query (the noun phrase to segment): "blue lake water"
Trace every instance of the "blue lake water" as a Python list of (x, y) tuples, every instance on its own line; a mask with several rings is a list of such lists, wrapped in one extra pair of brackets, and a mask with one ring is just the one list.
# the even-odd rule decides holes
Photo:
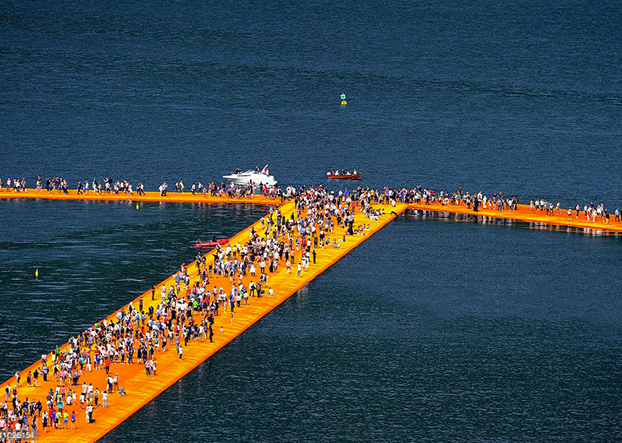
[[(163, 181), (211, 182), (236, 168), (267, 164), (283, 185), (326, 184), (325, 172), (333, 168), (356, 168), (363, 172), (362, 186), (425, 186), (517, 195), (523, 201), (541, 197), (567, 205), (601, 201), (611, 209), (620, 206), (622, 134), (622, 6), (617, 2), (410, 2), (359, 3), (167, 2), (157, 1), (126, 4), (6, 2), (0, 6), (0, 177), (25, 177), (31, 187), (37, 174), (66, 177), (73, 187), (78, 180), (109, 177), (143, 182), (150, 191)], [(393, 222), (107, 436), (104, 441), (596, 441), (622, 440), (620, 254), (620, 238), (532, 228), (527, 224), (455, 222), (442, 217), (403, 217)], [(263, 207), (144, 204), (138, 212), (131, 204), (41, 201), (0, 201), (0, 375), (7, 378), (41, 354), (116, 309), (194, 258), (192, 243), (198, 237), (235, 234), (265, 213)], [(339, 106), (339, 94), (347, 93), (348, 106)]]

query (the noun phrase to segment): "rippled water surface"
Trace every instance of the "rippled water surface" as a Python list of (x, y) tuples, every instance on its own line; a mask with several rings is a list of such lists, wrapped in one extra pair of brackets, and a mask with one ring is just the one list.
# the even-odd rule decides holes
[[(622, 89), (621, 64), (622, 9), (618, 2), (396, 2), (309, 2), (271, 3), (155, 2), (128, 5), (64, 2), (9, 2), (0, 6), (0, 177), (26, 177), (32, 187), (36, 175), (67, 177), (72, 188), (78, 180), (111, 177), (143, 182), (152, 191), (161, 181), (209, 182), (236, 168), (267, 164), (283, 185), (324, 184), (327, 169), (356, 168), (363, 172), (362, 186), (427, 186), (451, 191), (461, 185), (468, 190), (561, 201), (564, 206), (596, 201), (613, 209), (621, 205)], [(620, 237), (533, 228), (528, 223), (484, 223), (448, 217), (405, 216), (390, 224), (104, 438), (108, 441), (614, 441), (622, 440), (620, 261)], [(78, 202), (0, 200), (0, 376), (7, 378), (48, 350), (116, 309), (193, 259), (195, 238), (235, 234), (262, 216), (266, 207), (147, 204)], [(340, 93), (347, 93), (348, 106), (338, 106)]]

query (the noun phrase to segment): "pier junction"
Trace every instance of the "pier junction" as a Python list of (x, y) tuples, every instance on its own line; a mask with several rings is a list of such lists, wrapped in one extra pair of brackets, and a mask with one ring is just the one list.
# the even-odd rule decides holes
[[(41, 402), (42, 410), (48, 412), (47, 428), (44, 433), (41, 412), (37, 411), (37, 441), (62, 442), (91, 442), (99, 439), (239, 335), (273, 309), (406, 210), (427, 211), (516, 220), (542, 225), (622, 232), (622, 222), (601, 218), (594, 221), (573, 210), (535, 210), (529, 205), (516, 205), (512, 208), (468, 207), (462, 202), (425, 201), (404, 203), (376, 194), (354, 200), (325, 193), (321, 198), (311, 189), (291, 200), (257, 195), (241, 198), (184, 193), (171, 193), (166, 196), (150, 192), (139, 195), (104, 193), (76, 194), (75, 190), (65, 194), (27, 190), (22, 192), (0, 192), (0, 198), (19, 198), (108, 201), (201, 203), (242, 203), (268, 205), (270, 209), (266, 216), (230, 239), (228, 245), (221, 250), (207, 252), (200, 262), (194, 262), (149, 290), (58, 349), (45, 355), (46, 382), (42, 374), (43, 359), (20, 371), (18, 389), (16, 376), (0, 385), (4, 402), (10, 411), (18, 401)], [(60, 426), (51, 426), (50, 410), (61, 411)], [(6, 441), (13, 436), (6, 423), (0, 433), (0, 441)], [(132, 364), (127, 364), (129, 355), (118, 356), (118, 350), (132, 346)], [(211, 290), (224, 287), (224, 295), (214, 295)], [(134, 317), (141, 312), (149, 313), (145, 319)], [(88, 423), (88, 408), (92, 409), (92, 423)], [(164, 352), (162, 340), (154, 339), (169, 338)], [(148, 356), (133, 353), (143, 348)], [(71, 389), (77, 396), (68, 403)], [(213, 303), (215, 299), (221, 301), (215, 312)], [(39, 374), (35, 388), (33, 380), (35, 372)], [(222, 263), (237, 264), (230, 269)], [(96, 368), (96, 360), (101, 360), (101, 368)], [(70, 418), (75, 410), (75, 424)], [(217, 275), (216, 269), (227, 269)], [(64, 423), (65, 411), (69, 422)], [(81, 401), (83, 389), (87, 393)]]

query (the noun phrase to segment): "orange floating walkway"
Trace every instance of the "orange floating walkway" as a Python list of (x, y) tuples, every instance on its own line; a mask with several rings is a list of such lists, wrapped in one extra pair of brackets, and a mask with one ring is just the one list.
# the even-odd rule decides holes
[[(175, 351), (174, 343), (169, 343), (167, 352), (156, 352), (157, 376), (147, 376), (143, 365), (112, 363), (110, 373), (119, 375), (119, 386), (125, 387), (128, 396), (121, 396), (117, 393), (109, 394), (107, 408), (96, 407), (93, 414), (96, 423), (87, 424), (85, 412), (78, 403), (65, 409), (77, 412), (76, 429), (50, 429), (44, 434), (39, 420), (39, 442), (92, 442), (99, 439), (243, 332), (253, 324), (384, 226), (407, 208), (406, 204), (399, 204), (394, 207), (378, 205), (373, 207), (386, 210), (386, 215), (381, 215), (378, 220), (370, 220), (357, 211), (354, 226), (369, 224), (369, 229), (353, 236), (345, 236), (343, 228), (336, 228), (329, 236), (331, 240), (337, 240), (338, 247), (328, 246), (316, 249), (316, 263), (311, 262), (308, 269), (303, 269), (301, 275), (297, 277), (297, 267), (300, 260), (300, 252), (296, 253), (291, 273), (286, 272), (285, 265), (281, 264), (276, 272), (269, 274), (268, 288), (272, 288), (275, 294), (248, 298), (248, 304), (235, 309), (232, 320), (229, 312), (224, 313), (220, 309), (220, 315), (215, 317), (213, 342), (192, 340), (184, 349), (182, 361)], [(26, 386), (26, 375), (41, 365), (36, 363), (21, 372), (20, 400), (41, 401), (45, 408), (46, 396), (50, 389), (56, 389), (57, 383), (51, 380), (51, 371), (47, 381), (36, 387)], [(79, 381), (90, 383), (101, 392), (106, 388), (106, 371), (93, 368), (93, 372), (84, 372)], [(163, 283), (168, 287), (175, 282), (172, 276), (156, 286), (156, 300), (152, 302), (150, 290), (132, 302), (134, 306), (138, 306), (139, 300), (143, 299), (145, 312), (151, 305), (156, 306), (160, 300), (159, 289)], [(230, 239), (230, 245), (244, 245), (250, 238), (250, 227)], [(213, 277), (208, 287), (213, 285), (231, 288), (228, 277)], [(280, 211), (288, 219), (295, 209), (292, 201), (281, 206)], [(191, 277), (190, 286), (197, 280), (198, 266), (194, 263), (187, 268)], [(0, 385), (0, 392), (4, 393), (6, 386), (15, 384), (15, 377)], [(252, 226), (263, 235), (262, 224), (260, 220)], [(206, 257), (206, 266), (213, 262), (213, 256), (209, 253)], [(66, 387), (76, 389), (79, 397), (81, 386), (70, 386), (67, 382)], [(246, 287), (252, 278), (248, 275), (243, 279)], [(115, 318), (116, 312), (107, 317), (108, 322)], [(61, 349), (67, 348), (67, 343)]]
[(8, 191), (4, 189), (0, 191), (0, 199), (37, 199), (70, 200), (113, 201), (154, 202), (206, 203), (208, 204), (221, 203), (229, 203), (272, 204), (281, 204), (281, 199), (260, 195), (254, 195), (247, 197), (237, 197), (233, 198), (223, 195), (213, 196), (209, 194), (203, 194), (187, 192), (186, 193), (168, 192), (166, 196), (161, 196), (159, 192), (147, 192), (143, 195), (138, 195), (135, 191), (131, 194), (120, 192), (117, 194), (113, 192), (108, 193), (102, 192), (98, 194), (92, 190), (78, 195), (76, 190), (68, 190), (68, 195), (58, 191), (49, 192), (45, 190), (39, 191), (33, 189), (29, 189), (19, 192)]
[(480, 206), (478, 212), (468, 209), (464, 203), (459, 204), (461, 205), (434, 203), (428, 204), (422, 203), (410, 203), (407, 208), (427, 211), (457, 213), (455, 214), (465, 214), (503, 219), (512, 219), (554, 226), (557, 225), (588, 229), (618, 232), (622, 232), (622, 222), (616, 222), (612, 214), (609, 224), (600, 217), (597, 221), (587, 220), (583, 210), (577, 219), (576, 215), (576, 211), (572, 210), (570, 218), (567, 213), (567, 208), (562, 210), (561, 215), (554, 211), (553, 215), (547, 215), (544, 210), (537, 211), (535, 208), (532, 212), (529, 205), (519, 204), (516, 210), (510, 210), (506, 209), (502, 211), (488, 209), (484, 209)]
[[(0, 199), (39, 199), (72, 200), (151, 202), (169, 202), (215, 204), (221, 203), (238, 204), (242, 203), (272, 205), (282, 204), (281, 199), (260, 195), (255, 195), (248, 197), (231, 198), (223, 195), (215, 196), (199, 194), (170, 192), (166, 196), (162, 196), (157, 192), (147, 192), (143, 195), (139, 195), (135, 192), (131, 194), (122, 193), (98, 193), (91, 191), (85, 194), (77, 194), (77, 190), (69, 190), (67, 195), (56, 191), (37, 191), (31, 188), (21, 192), (8, 191), (3, 188), (0, 192)], [(573, 209), (570, 219), (566, 214), (567, 208), (562, 210), (562, 214), (547, 215), (544, 211), (530, 211), (530, 206), (522, 204), (517, 205), (517, 210), (508, 210), (500, 211), (480, 208), (477, 213), (470, 209), (463, 203), (459, 205), (435, 203), (428, 204), (422, 203), (409, 203), (408, 208), (413, 209), (474, 215), (505, 219), (512, 219), (554, 226), (558, 225), (597, 230), (617, 232), (622, 232), (622, 222), (615, 222), (612, 214), (610, 224), (601, 219), (596, 221), (588, 221), (582, 210), (578, 219)]]

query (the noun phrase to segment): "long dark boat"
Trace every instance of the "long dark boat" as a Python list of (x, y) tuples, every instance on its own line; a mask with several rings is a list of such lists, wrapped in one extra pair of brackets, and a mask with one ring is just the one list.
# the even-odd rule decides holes
[(361, 176), (361, 173), (353, 172), (355, 173), (344, 173), (334, 172), (330, 172), (328, 173), (327, 174), (327, 178), (330, 179), (343, 179), (356, 180), (360, 180)]

